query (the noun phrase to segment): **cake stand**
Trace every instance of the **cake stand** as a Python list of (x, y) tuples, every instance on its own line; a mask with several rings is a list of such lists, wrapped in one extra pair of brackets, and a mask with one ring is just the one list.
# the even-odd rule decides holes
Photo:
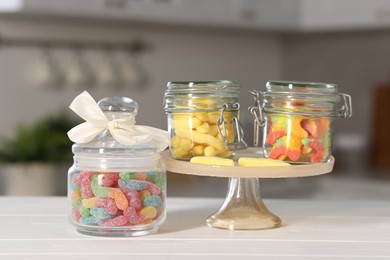
[[(223, 166), (196, 164), (185, 161), (176, 160), (172, 158), (169, 149), (162, 154), (168, 171), (184, 174), (203, 176), (224, 177), (229, 178), (228, 191), (225, 199), (220, 209), (206, 219), (206, 224), (210, 227), (234, 230), (251, 230), (275, 228), (281, 226), (281, 219), (269, 211), (261, 199), (259, 178), (283, 178), (304, 177), (320, 175), (328, 173), (332, 171), (335, 159), (331, 156), (328, 161), (323, 163), (301, 164), (285, 166)], [(233, 160), (236, 160), (240, 157), (261, 157), (260, 148), (249, 148), (245, 150), (236, 152)]]

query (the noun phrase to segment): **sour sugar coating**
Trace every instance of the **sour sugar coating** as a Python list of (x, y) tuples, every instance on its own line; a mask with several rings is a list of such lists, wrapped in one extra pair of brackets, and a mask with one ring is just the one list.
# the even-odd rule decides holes
[(125, 226), (128, 222), (128, 220), (125, 216), (121, 215), (116, 217), (115, 218), (103, 220), (102, 222), (102, 226), (111, 227), (121, 226)]
[(86, 176), (82, 177), (80, 182), (81, 188), (81, 192), (82, 198), (86, 199), (90, 198), (94, 196), (94, 194), (91, 187), (91, 182), (90, 177)]
[(110, 219), (116, 217), (113, 215), (108, 214), (104, 208), (91, 208), (90, 210), (90, 214), (95, 217), (99, 219)]
[(120, 178), (119, 173), (114, 172), (110, 172), (108, 173), (103, 173), (102, 183), (101, 185), (106, 187), (110, 187), (117, 186), (119, 178)]
[(149, 182), (148, 184), (147, 182), (146, 188), (145, 186), (146, 190), (148, 190), (151, 194), (156, 195), (157, 195), (161, 193), (161, 191), (160, 187), (154, 184)]
[(157, 195), (152, 195), (148, 197), (143, 201), (143, 202), (145, 206), (151, 206), (156, 208), (160, 208), (162, 206), (162, 202), (161, 198)]
[(100, 219), (94, 216), (84, 216), (86, 217), (81, 217), (79, 221), (81, 224), (88, 225), (100, 225), (101, 221)]
[(133, 190), (125, 190), (123, 191), (129, 203), (129, 207), (132, 207), (138, 210), (142, 207), (142, 203), (140, 198), (138, 192)]
[(84, 207), (82, 204), (82, 200), (80, 199), (72, 203), (73, 207), (73, 208), (77, 209), (79, 212), (83, 217), (85, 216), (89, 216), (90, 214), (90, 213), (89, 209)]
[(140, 215), (138, 215), (136, 209), (131, 207), (130, 207), (123, 211), (123, 215), (127, 218), (128, 222), (130, 225), (134, 225), (138, 224), (144, 220), (145, 219), (144, 216)]
[(97, 207), (101, 207), (105, 208), (106, 212), (109, 214), (113, 215), (117, 214), (118, 208), (116, 205), (115, 200), (111, 198), (96, 198), (95, 206)]
[(139, 215), (143, 216), (146, 219), (152, 219), (156, 217), (158, 212), (156, 208), (151, 206), (146, 206), (140, 210)]
[(146, 181), (142, 181), (130, 179), (129, 180), (119, 179), (118, 184), (121, 189), (135, 190), (137, 191), (142, 190), (146, 188), (147, 183)]
[(307, 117), (294, 115), (272, 115), (268, 118), (270, 120), (266, 138), (266, 145), (273, 145), (268, 154), (270, 158), (274, 159), (305, 162), (321, 162), (329, 155), (330, 145), (330, 135), (329, 131), (330, 127), (330, 119), (326, 118)]
[(143, 190), (139, 192), (138, 191), (139, 199), (143, 202), (147, 197), (151, 196), (151, 194), (148, 190)]
[(97, 207), (104, 208), (107, 213), (113, 215), (114, 215), (117, 213), (118, 209), (114, 200), (115, 199), (110, 198), (106, 198), (94, 197), (93, 198), (87, 199), (82, 200), (82, 203), (85, 208), (92, 208)]
[(152, 175), (152, 181), (153, 183), (161, 188), (165, 186), (165, 180), (164, 176), (163, 176), (160, 174), (156, 174)]
[(116, 188), (110, 188), (109, 193), (110, 197), (114, 199), (117, 207), (119, 208), (117, 209), (123, 210), (127, 208), (129, 204), (129, 203), (126, 197), (122, 191), (120, 189)]
[(98, 177), (94, 176), (91, 181), (91, 185), (93, 192), (96, 197), (109, 197), (114, 199), (117, 207), (122, 210), (126, 209), (128, 206), (128, 202), (125, 196), (121, 190), (117, 188), (112, 188), (100, 186), (98, 183)]
[(121, 172), (119, 175), (121, 179), (127, 180), (129, 179), (133, 179), (135, 174), (136, 173), (130, 172)]
[(78, 188), (77, 190), (74, 190), (71, 194), (71, 198), (72, 202), (79, 200), (83, 199), (82, 198), (81, 196), (81, 192)]
[(71, 219), (77, 222), (79, 221), (82, 216), (78, 210), (76, 208), (72, 208), (71, 213)]

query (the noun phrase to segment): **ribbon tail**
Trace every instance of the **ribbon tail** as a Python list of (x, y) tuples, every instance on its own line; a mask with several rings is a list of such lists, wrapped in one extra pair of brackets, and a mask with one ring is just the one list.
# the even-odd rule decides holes
[(85, 143), (89, 142), (94, 138), (103, 130), (105, 129), (101, 128), (98, 128), (94, 127), (91, 123), (87, 122), (84, 122), (74, 127), (70, 130), (67, 133), (70, 140), (76, 143)]
[(136, 132), (149, 135), (149, 138), (145, 141), (148, 143), (156, 147), (161, 151), (165, 150), (169, 145), (170, 142), (169, 135), (167, 131), (152, 127), (148, 126), (138, 125), (134, 125), (133, 128)]

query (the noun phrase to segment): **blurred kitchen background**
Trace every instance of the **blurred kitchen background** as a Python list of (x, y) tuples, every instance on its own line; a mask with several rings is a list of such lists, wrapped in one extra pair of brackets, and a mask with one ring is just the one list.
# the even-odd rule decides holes
[[(380, 0), (139, 0), (0, 0), (0, 133), (1, 143), (16, 137), (42, 143), (39, 138), (53, 136), (49, 130), (43, 134), (28, 135), (37, 124), (56, 125), (60, 130), (77, 120), (67, 108), (75, 96), (86, 90), (97, 100), (107, 96), (121, 95), (130, 97), (137, 101), (140, 107), (137, 123), (167, 129), (166, 116), (163, 109), (163, 96), (167, 81), (177, 81), (231, 79), (241, 83), (241, 120), (245, 128), (246, 142), (252, 143), (252, 118), (246, 108), (253, 104), (251, 89), (262, 90), (267, 80), (281, 80), (338, 83), (341, 92), (351, 94), (353, 102), (353, 118), (336, 120), (334, 135), (334, 154), (336, 164), (333, 172), (324, 176), (305, 178), (262, 180), (263, 197), (268, 198), (318, 198), (339, 197), (389, 199), (390, 192), (390, 1)], [(52, 195), (66, 195), (66, 172), (73, 162), (65, 155), (64, 158), (44, 158), (59, 165), (51, 170), (55, 185), (43, 184), (49, 176), (29, 177), (33, 167), (29, 167), (23, 177), (25, 184), (19, 191), (9, 187), (8, 180), (15, 177), (0, 171), (0, 195), (38, 195), (48, 185)], [(226, 196), (227, 179), (190, 176), (168, 173), (168, 196)], [(62, 154), (71, 149), (67, 141), (59, 140), (63, 150), (49, 152)], [(20, 155), (8, 160), (3, 158), (2, 166), (19, 160), (25, 164)], [(39, 144), (28, 142), (19, 149), (34, 150)], [(3, 151), (15, 148), (17, 144), (8, 142)], [(38, 193), (29, 190), (29, 186), (40, 187)], [(71, 118), (63, 115), (64, 110)]]

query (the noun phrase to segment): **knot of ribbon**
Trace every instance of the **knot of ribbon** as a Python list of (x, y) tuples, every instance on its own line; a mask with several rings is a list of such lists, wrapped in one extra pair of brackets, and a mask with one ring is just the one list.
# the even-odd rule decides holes
[(156, 147), (162, 152), (169, 144), (169, 139), (168, 132), (157, 128), (140, 125), (135, 125), (135, 118), (133, 117), (115, 119), (110, 121), (105, 115), (96, 102), (88, 92), (85, 91), (77, 96), (70, 105), (69, 108), (86, 121), (74, 127), (67, 133), (70, 140), (76, 143), (86, 143), (91, 141), (101, 132), (108, 129), (113, 138), (119, 143), (127, 146), (148, 143)]

